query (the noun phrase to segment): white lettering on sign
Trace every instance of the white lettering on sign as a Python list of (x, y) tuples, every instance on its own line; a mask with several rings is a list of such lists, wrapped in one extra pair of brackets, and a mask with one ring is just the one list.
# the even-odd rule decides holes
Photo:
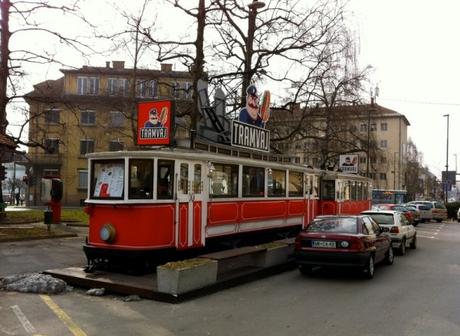
[(244, 147), (244, 148), (269, 152), (270, 133), (268, 130), (254, 126), (234, 120), (232, 124), (232, 146)]
[(163, 127), (157, 128), (158, 127), (155, 127), (151, 128), (141, 128), (140, 131), (140, 138), (143, 139), (159, 139), (167, 138), (168, 136), (168, 129)]

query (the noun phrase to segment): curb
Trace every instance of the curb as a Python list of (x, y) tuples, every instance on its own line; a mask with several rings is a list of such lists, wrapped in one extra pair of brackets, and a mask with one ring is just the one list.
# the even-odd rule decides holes
[(35, 240), (54, 239), (61, 238), (65, 238), (78, 237), (78, 234), (72, 233), (66, 233), (64, 234), (59, 234), (51, 236), (46, 236), (38, 237), (40, 236), (30, 237), (14, 238), (4, 239), (4, 240), (0, 238), (0, 243), (9, 242), (31, 241)]

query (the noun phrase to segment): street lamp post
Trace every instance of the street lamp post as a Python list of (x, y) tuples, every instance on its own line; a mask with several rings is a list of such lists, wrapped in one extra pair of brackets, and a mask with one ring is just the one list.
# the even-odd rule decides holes
[(252, 66), (253, 46), (255, 31), (255, 23), (257, 12), (257, 10), (264, 7), (265, 3), (257, 0), (253, 0), (248, 6), (249, 10), (248, 17), (248, 30), (246, 42), (246, 53), (245, 57), (244, 70), (242, 84), (242, 105), (245, 105), (246, 101), (246, 89), (250, 84), (253, 73)]
[(447, 131), (446, 150), (446, 167), (445, 180), (444, 182), (445, 186), (444, 191), (445, 189), (445, 203), (447, 203), (448, 199), (448, 166), (449, 148), (449, 114), (445, 114), (447, 115), (443, 115), (443, 117), (447, 117)]

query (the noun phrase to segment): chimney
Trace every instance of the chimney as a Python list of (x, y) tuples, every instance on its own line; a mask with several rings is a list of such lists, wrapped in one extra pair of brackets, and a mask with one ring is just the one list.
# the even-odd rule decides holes
[(110, 68), (110, 61), (106, 61), (106, 68)]
[(172, 64), (166, 63), (162, 63), (161, 66), (161, 71), (164, 72), (171, 72), (172, 70)]
[(126, 62), (122, 61), (112, 61), (113, 68), (116, 69), (121, 70), (119, 69), (124, 69), (124, 63)]

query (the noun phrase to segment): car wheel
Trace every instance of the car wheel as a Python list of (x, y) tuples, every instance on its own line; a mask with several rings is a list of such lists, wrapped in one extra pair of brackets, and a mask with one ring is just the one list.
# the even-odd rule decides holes
[(372, 255), (368, 258), (367, 263), (363, 270), (364, 274), (367, 279), (371, 279), (374, 277), (375, 267), (374, 258)]
[(410, 244), (410, 248), (412, 249), (416, 249), (417, 247), (417, 238), (415, 234)]
[(390, 247), (386, 253), (385, 256), (384, 262), (388, 265), (392, 265), (394, 261), (394, 252), (392, 247), (390, 245)]
[(301, 274), (306, 275), (310, 275), (312, 272), (312, 268), (311, 266), (303, 265), (299, 265), (298, 268)]
[(403, 238), (401, 244), (400, 248), (399, 249), (399, 255), (405, 255), (406, 253), (406, 242), (405, 238)]

